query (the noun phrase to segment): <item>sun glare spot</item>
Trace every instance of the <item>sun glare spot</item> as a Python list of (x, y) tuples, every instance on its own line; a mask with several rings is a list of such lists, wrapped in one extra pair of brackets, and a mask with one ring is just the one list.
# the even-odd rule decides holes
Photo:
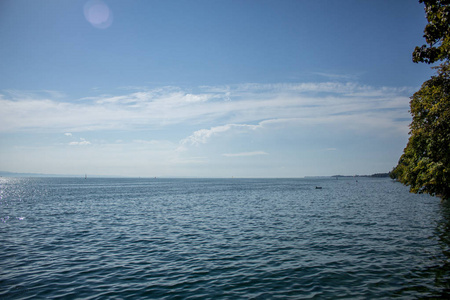
[(87, 21), (93, 26), (100, 29), (105, 29), (111, 26), (113, 19), (112, 11), (110, 9), (103, 1), (99, 0), (89, 0), (84, 6), (84, 15)]

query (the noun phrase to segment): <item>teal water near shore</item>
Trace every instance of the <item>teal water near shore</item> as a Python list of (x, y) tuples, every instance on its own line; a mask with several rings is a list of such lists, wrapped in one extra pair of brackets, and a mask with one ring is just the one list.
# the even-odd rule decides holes
[(229, 299), (291, 299), (365, 299), (449, 297), (448, 268), (450, 209), (436, 198), (425, 195), (410, 194), (407, 187), (385, 178), (353, 178), (287, 179), (143, 179), (59, 178), (0, 178), (0, 299), (64, 298), (69, 299), (143, 299), (147, 298), (178, 299), (216, 298)]

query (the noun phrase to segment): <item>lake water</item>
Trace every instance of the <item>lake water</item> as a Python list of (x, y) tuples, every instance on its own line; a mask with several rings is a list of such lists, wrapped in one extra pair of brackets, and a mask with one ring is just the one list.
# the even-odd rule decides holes
[(233, 299), (340, 299), (365, 299), (449, 297), (448, 252), (450, 209), (436, 198), (408, 193), (408, 188), (389, 179), (362, 178), (284, 179), (129, 179), (69, 178), (0, 178), (0, 299), (76, 298), (85, 299), (199, 299), (210, 298)]

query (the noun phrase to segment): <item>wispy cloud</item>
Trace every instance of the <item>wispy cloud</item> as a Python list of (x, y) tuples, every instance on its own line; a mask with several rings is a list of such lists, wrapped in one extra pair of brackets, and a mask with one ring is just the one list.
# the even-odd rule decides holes
[(340, 74), (328, 72), (314, 72), (313, 74), (321, 76), (329, 79), (330, 80), (342, 80), (346, 81), (353, 80), (353, 81), (357, 79), (361, 75), (351, 74)]
[(269, 154), (263, 151), (252, 151), (254, 152), (250, 152), (234, 153), (229, 153), (223, 154), (223, 156), (228, 157), (233, 157), (250, 156), (267, 155)]
[(88, 141), (83, 138), (80, 138), (80, 141), (74, 141), (69, 143), (70, 146), (84, 146), (89, 145), (92, 143)]
[(42, 92), (46, 93), (52, 98), (63, 98), (67, 96), (63, 93), (59, 91), (49, 90), (43, 90)]
[(209, 129), (203, 129), (196, 131), (191, 135), (186, 138), (181, 140), (180, 143), (182, 145), (197, 145), (206, 143), (208, 139), (215, 135), (228, 131), (232, 129), (249, 129), (254, 130), (261, 126), (261, 125), (234, 124), (228, 124), (226, 125), (213, 127)]
[(0, 98), (0, 131), (28, 131), (38, 129), (50, 131), (54, 130), (72, 132), (115, 129), (128, 130), (139, 128), (159, 128), (167, 125), (186, 124), (212, 127), (193, 134), (185, 143), (201, 143), (217, 132), (228, 130), (232, 127), (251, 126), (238, 124), (253, 124), (266, 120), (293, 119), (311, 123), (321, 123), (352, 124), (352, 126), (399, 129), (407, 132), (407, 120), (409, 116), (408, 109), (409, 97), (413, 92), (412, 88), (373, 87), (353, 83), (325, 82), (327, 83), (269, 84), (258, 84), (254, 83), (225, 86), (200, 87), (194, 90), (185, 90), (175, 87), (167, 87), (140, 91), (119, 95), (102, 95), (94, 97), (83, 98), (78, 101), (63, 101), (58, 97), (13, 91), (6, 91)]

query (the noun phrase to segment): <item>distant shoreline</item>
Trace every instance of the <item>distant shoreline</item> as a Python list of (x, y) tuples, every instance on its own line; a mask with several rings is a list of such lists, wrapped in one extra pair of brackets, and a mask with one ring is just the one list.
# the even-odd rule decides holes
[[(64, 174), (55, 174), (33, 173), (19, 173), (3, 171), (0, 171), (0, 177), (11, 177), (15, 178), (26, 177), (40, 177), (77, 178), (84, 178), (85, 174), (70, 175)], [(365, 177), (374, 178), (385, 178), (389, 177), (389, 173), (377, 173), (370, 175), (343, 175), (321, 176), (314, 176), (292, 177), (275, 177), (278, 178), (303, 178), (307, 179), (322, 178), (357, 178)], [(108, 175), (88, 175), (87, 178), (191, 178), (198, 179), (202, 177), (186, 177), (166, 176), (162, 177), (146, 176), (130, 176)], [(265, 178), (269, 179), (270, 177), (256, 177), (259, 178)], [(219, 178), (229, 178), (227, 177), (216, 177)], [(238, 179), (240, 177), (236, 177), (233, 179)], [(242, 177), (243, 178), (252, 178), (250, 177)]]
[(376, 174), (368, 175), (356, 175), (352, 176), (342, 175), (334, 175), (329, 177), (338, 177), (336, 178), (343, 177), (375, 177), (380, 178), (389, 177), (389, 173), (374, 173)]

